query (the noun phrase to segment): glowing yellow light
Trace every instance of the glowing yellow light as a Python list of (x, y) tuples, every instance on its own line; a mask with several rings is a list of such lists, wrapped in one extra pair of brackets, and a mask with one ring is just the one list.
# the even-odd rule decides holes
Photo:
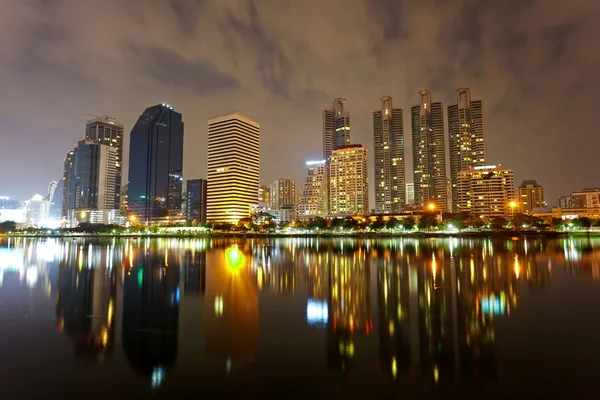
[(244, 263), (244, 257), (242, 253), (238, 248), (236, 244), (231, 246), (225, 252), (225, 256), (227, 264), (227, 268), (232, 272), (237, 272), (241, 268)]
[(104, 328), (102, 334), (102, 343), (103, 347), (107, 347), (108, 341), (108, 332), (106, 328)]
[(223, 313), (224, 304), (223, 301), (223, 297), (221, 296), (216, 296), (214, 302), (214, 307), (215, 313), (217, 316), (221, 316)]
[(520, 273), (520, 266), (518, 260), (518, 256), (515, 255), (514, 266), (514, 271), (517, 279), (519, 279)]
[(113, 312), (114, 312), (113, 300), (111, 299), (109, 302), (107, 316), (108, 322), (108, 326), (110, 327), (112, 323)]
[(392, 374), (394, 378), (397, 376), (397, 362), (395, 357), (392, 358), (391, 366)]
[(138, 218), (134, 215), (131, 215), (129, 218), (129, 219), (131, 222), (135, 222), (137, 219)]
[(394, 333), (394, 325), (392, 321), (390, 321), (389, 324), (389, 331), (390, 335), (393, 335)]
[(436, 384), (439, 380), (439, 369), (437, 365), (434, 368), (434, 372), (433, 370), (434, 376), (434, 380)]
[(517, 202), (513, 200), (514, 201), (510, 201), (509, 203), (509, 207), (513, 209), (517, 207)]
[(432, 211), (434, 211), (436, 207), (437, 206), (433, 203), (429, 203), (428, 205), (428, 209)]

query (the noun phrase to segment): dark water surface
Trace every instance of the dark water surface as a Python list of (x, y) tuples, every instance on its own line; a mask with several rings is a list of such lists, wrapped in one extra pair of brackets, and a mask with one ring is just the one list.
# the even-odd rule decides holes
[(236, 240), (232, 239), (133, 239), (129, 240), (35, 239), (5, 239), (0, 239), (0, 399), (69, 398), (320, 398), (600, 398), (595, 389), (600, 372), (600, 241), (594, 238), (493, 240), (485, 239), (384, 239), (378, 240), (305, 238)]

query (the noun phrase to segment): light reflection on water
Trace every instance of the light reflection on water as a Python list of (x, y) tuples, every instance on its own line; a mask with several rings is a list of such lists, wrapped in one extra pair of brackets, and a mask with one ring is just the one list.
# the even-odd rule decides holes
[[(363, 386), (376, 385), (382, 391), (421, 385), (431, 391), (450, 383), (470, 386), (487, 382), (496, 389), (501, 382), (496, 325), (519, 311), (523, 290), (548, 288), (559, 273), (566, 280), (570, 274), (589, 281), (600, 279), (600, 240), (592, 238), (551, 240), (531, 239), (383, 239), (379, 240), (302, 238), (234, 240), (224, 239), (157, 239), (140, 238), (123, 240), (0, 239), (0, 299), (21, 296), (19, 287), (27, 290), (18, 306), (25, 308), (30, 295), (56, 309), (52, 318), (38, 318), (36, 327), (53, 327), (56, 337), (65, 338), (77, 359), (97, 361), (96, 369), (116, 361), (129, 366), (131, 375), (150, 391), (173, 391), (168, 385), (170, 377), (191, 391), (204, 386), (194, 376), (202, 370), (217, 374), (213, 385), (221, 385), (246, 375), (261, 374), (266, 385), (271, 367), (264, 367), (263, 359), (275, 359), (284, 370), (295, 358), (316, 369), (327, 369), (326, 386), (363, 379)], [(41, 363), (55, 362), (69, 353), (47, 360), (41, 355)], [(26, 339), (16, 344), (27, 349)], [(35, 317), (35, 310), (29, 309), (26, 315)], [(66, 351), (62, 346), (48, 351)], [(0, 307), (0, 318), (8, 311)]]

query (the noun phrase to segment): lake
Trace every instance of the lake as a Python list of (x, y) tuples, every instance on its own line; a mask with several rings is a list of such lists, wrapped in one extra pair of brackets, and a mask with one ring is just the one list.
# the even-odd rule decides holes
[(600, 372), (600, 239), (583, 237), (559, 239), (478, 239), (448, 238), (324, 239), (314, 237), (258, 239), (150, 239), (0, 238), (0, 399), (72, 397), (93, 398), (260, 398), (287, 399), (328, 398), (544, 398), (597, 398), (594, 383)]

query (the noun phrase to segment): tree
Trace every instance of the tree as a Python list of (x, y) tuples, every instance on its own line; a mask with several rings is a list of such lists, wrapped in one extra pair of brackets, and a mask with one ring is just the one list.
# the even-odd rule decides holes
[(382, 216), (377, 216), (375, 220), (371, 222), (370, 222), (369, 226), (371, 230), (378, 231), (382, 229), (386, 226), (386, 224)]
[(399, 220), (394, 217), (390, 217), (386, 223), (386, 227), (391, 230), (394, 230), (401, 226), (401, 224)]
[(494, 217), (491, 221), (491, 225), (492, 229), (498, 231), (505, 226), (508, 222), (505, 218), (499, 217)]
[(0, 224), (0, 233), (5, 233), (12, 232), (16, 230), (16, 223), (13, 221), (5, 221), (1, 223)]
[(334, 218), (330, 220), (330, 228), (333, 230), (337, 230), (343, 227), (343, 222), (344, 222), (342, 218)]
[(560, 218), (553, 217), (551, 221), (551, 226), (555, 229), (559, 229), (564, 226), (564, 221)]
[(424, 229), (428, 231), (432, 228), (436, 227), (438, 225), (438, 221), (436, 215), (432, 214), (425, 214), (421, 216), (419, 220), (418, 227), (420, 230), (424, 230)]
[(574, 226), (580, 229), (584, 229), (588, 230), (591, 226), (591, 222), (590, 218), (586, 217), (581, 217), (577, 218), (572, 221), (573, 225)]
[(347, 217), (343, 219), (343, 221), (342, 226), (344, 230), (348, 230), (349, 231), (358, 229), (359, 225), (358, 221), (351, 217)]
[(411, 216), (410, 216), (406, 218), (404, 218), (401, 222), (401, 224), (404, 230), (413, 230), (416, 224), (415, 218)]

